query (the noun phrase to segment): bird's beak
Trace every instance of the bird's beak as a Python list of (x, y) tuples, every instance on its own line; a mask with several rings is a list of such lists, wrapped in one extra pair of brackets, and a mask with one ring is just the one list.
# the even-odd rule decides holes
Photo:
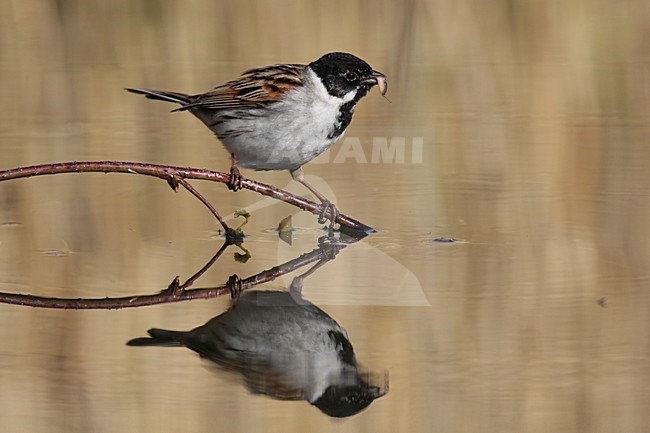
[(378, 71), (373, 70), (362, 82), (367, 83), (373, 85), (378, 85), (378, 88), (382, 96), (386, 95), (387, 89), (387, 83), (386, 76), (382, 73)]
[(370, 395), (374, 400), (381, 397), (388, 393), (389, 387), (388, 373), (386, 370), (381, 377), (374, 377), (372, 381), (373, 385), (369, 385), (368, 390)]

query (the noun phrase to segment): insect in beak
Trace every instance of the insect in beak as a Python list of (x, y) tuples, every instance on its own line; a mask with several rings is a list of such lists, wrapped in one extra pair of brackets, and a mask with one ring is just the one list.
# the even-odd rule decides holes
[(387, 89), (387, 83), (386, 76), (382, 73), (378, 71), (373, 70), (370, 74), (364, 81), (366, 83), (376, 84), (382, 96), (385, 96)]

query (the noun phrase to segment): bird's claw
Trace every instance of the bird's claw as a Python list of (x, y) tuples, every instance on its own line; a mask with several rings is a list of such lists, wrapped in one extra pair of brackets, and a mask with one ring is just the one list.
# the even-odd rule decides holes
[(240, 173), (238, 168), (236, 166), (232, 166), (230, 172), (229, 179), (227, 183), (227, 186), (231, 191), (236, 192), (242, 188), (242, 182), (243, 178)]
[(243, 290), (242, 281), (235, 273), (229, 279), (226, 284), (226, 285), (230, 292), (231, 299), (236, 300), (239, 298)]
[(321, 209), (318, 218), (318, 223), (323, 224), (329, 220), (330, 222), (330, 229), (333, 227), (340, 214), (340, 213), (335, 205), (329, 201), (323, 201), (321, 205)]

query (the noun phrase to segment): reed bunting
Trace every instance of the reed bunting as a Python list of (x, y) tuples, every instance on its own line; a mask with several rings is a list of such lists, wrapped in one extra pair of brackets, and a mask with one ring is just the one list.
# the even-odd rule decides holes
[(125, 89), (152, 99), (176, 103), (182, 106), (172, 111), (190, 111), (215, 133), (231, 156), (231, 168), (228, 186), (233, 192), (241, 188), (242, 179), (237, 166), (259, 170), (289, 170), (293, 179), (301, 183), (322, 202), (319, 222), (331, 221), (330, 228), (338, 216), (338, 211), (332, 203), (304, 180), (302, 166), (332, 146), (344, 133), (350, 122), (357, 103), (376, 84), (383, 96), (387, 90), (386, 76), (370, 67), (366, 62), (351, 54), (337, 52), (327, 54), (309, 64), (280, 64), (247, 70), (240, 77), (204, 93), (191, 95), (184, 93), (143, 89)]

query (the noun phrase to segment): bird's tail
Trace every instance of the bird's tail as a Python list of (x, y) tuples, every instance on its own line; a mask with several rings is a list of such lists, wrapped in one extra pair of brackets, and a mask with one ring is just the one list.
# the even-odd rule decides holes
[(138, 94), (145, 95), (146, 98), (150, 99), (176, 103), (183, 105), (183, 106), (188, 104), (191, 102), (188, 94), (177, 92), (142, 89), (127, 88), (124, 89), (132, 93)]
[(172, 331), (153, 328), (147, 331), (150, 337), (135, 338), (125, 343), (130, 346), (151, 346), (170, 347), (183, 346), (182, 341), (187, 333), (179, 331)]

